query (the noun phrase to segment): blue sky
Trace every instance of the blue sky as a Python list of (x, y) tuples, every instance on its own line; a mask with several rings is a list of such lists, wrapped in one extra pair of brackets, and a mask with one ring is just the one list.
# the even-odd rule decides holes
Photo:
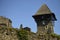
[(45, 3), (46, 5), (47, 3), (47, 5), (53, 13), (55, 13), (57, 20), (55, 23), (54, 29), (55, 33), (60, 34), (60, 16), (59, 18), (60, 14), (60, 0), (0, 0), (0, 16), (4, 16), (11, 19), (12, 21), (12, 26), (15, 28), (19, 28), (20, 24), (24, 24), (23, 25), (25, 28), (26, 26), (30, 28), (31, 28), (32, 31), (35, 32), (37, 31), (37, 27), (35, 22), (33, 18), (32, 19), (32, 15), (34, 15), (41, 6), (41, 5)]

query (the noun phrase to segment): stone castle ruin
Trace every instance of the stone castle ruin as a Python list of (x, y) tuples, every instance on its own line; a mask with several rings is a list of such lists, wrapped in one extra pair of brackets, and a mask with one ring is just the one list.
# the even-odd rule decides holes
[[(52, 12), (51, 11), (46, 4), (43, 4), (40, 9), (36, 12), (36, 14), (32, 16), (34, 19), (37, 25), (37, 32), (36, 33), (34, 33), (30, 31), (30, 28), (26, 27), (25, 28), (22, 28), (22, 25), (20, 26), (20, 29), (22, 29), (25, 30), (29, 32), (29, 34), (27, 34), (27, 38), (28, 38), (28, 40), (60, 40), (60, 36), (58, 34), (54, 33), (54, 27), (53, 26), (54, 26), (54, 22), (57, 20), (54, 13)], [(9, 19), (2, 16), (0, 16), (0, 40), (21, 40), (21, 39), (19, 39), (19, 37), (18, 38), (17, 31), (16, 30), (19, 30), (19, 29), (16, 29), (16, 30), (14, 28), (12, 28), (12, 21)], [(11, 29), (12, 28), (12, 29)]]

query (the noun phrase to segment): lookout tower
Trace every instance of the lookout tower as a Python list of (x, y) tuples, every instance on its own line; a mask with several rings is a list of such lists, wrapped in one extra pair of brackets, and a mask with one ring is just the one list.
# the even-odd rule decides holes
[(39, 10), (38, 10), (36, 14), (32, 16), (35, 20), (35, 21), (37, 24), (37, 33), (38, 35), (42, 35), (48, 33), (53, 33), (54, 32), (53, 28), (54, 24), (54, 20), (55, 22), (57, 20), (54, 13), (50, 11), (50, 10), (46, 4), (43, 4)]

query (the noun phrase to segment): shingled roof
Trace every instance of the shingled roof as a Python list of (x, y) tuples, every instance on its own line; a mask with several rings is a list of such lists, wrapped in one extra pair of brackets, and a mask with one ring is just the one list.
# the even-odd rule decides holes
[(35, 15), (47, 14), (48, 14), (52, 13), (46, 4), (43, 4), (40, 8)]

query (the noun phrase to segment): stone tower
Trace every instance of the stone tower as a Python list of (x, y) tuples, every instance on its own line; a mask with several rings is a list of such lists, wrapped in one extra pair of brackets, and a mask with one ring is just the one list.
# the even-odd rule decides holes
[(46, 4), (43, 4), (39, 10), (38, 10), (36, 14), (32, 16), (35, 20), (35, 21), (37, 24), (37, 35), (43, 35), (49, 33), (53, 33), (54, 32), (53, 27), (54, 23), (53, 25), (54, 21), (56, 21), (57, 20), (54, 13), (51, 12), (49, 8), (48, 8)]

